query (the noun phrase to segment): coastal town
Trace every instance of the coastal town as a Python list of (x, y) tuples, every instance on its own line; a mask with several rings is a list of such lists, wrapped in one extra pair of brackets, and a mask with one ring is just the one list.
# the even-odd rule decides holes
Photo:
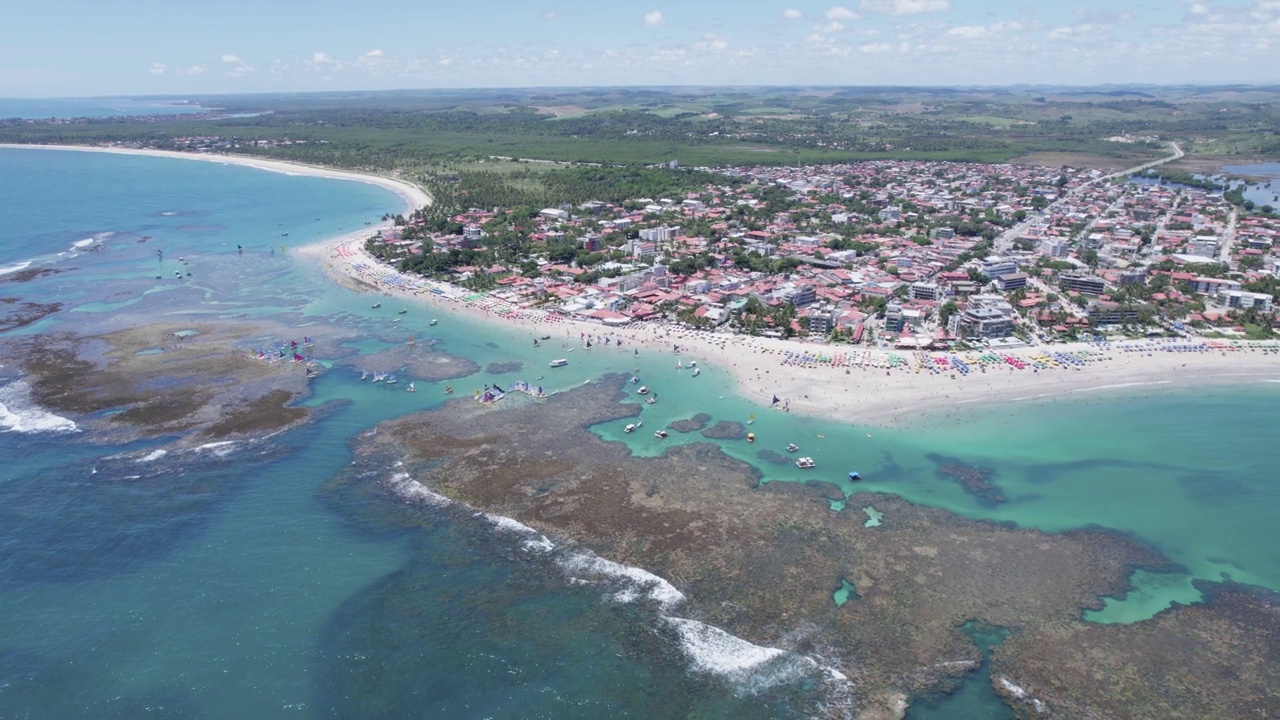
[(1218, 340), (1269, 339), (1276, 328), (1273, 297), (1280, 272), (1280, 221), (1267, 205), (1257, 212), (1227, 185), (1170, 183), (1148, 175), (1112, 177), (1097, 169), (886, 160), (827, 166), (734, 168), (713, 171), (726, 180), (674, 197), (638, 197), (615, 203), (596, 201), (527, 211), (510, 208), (466, 209), (434, 224), (419, 216), (400, 217), (364, 246), (377, 259), (471, 291), (470, 300), (501, 308), (529, 310), (616, 327), (660, 319), (691, 329), (905, 350), (1017, 348), (1098, 338), (1189, 337)]

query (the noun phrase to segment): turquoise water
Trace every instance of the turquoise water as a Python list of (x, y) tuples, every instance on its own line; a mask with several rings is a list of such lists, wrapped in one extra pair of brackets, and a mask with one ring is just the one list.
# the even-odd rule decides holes
[[(0, 295), (66, 303), (66, 311), (20, 333), (123, 325), (173, 312), (213, 318), (270, 317), (304, 334), (321, 325), (346, 336), (324, 359), (343, 364), (317, 378), (308, 404), (320, 410), (315, 424), (263, 443), (144, 459), (163, 442), (124, 447), (94, 445), (81, 435), (0, 434), (0, 716), (136, 716), (155, 706), (214, 717), (363, 716), (372, 713), (477, 716), (635, 715), (786, 716), (811, 688), (792, 685), (754, 696), (735, 681), (690, 671), (685, 657), (644, 607), (612, 604), (526, 559), (487, 522), (441, 509), (412, 509), (431, 516), (430, 531), (409, 530), (388, 519), (405, 506), (391, 497), (322, 491), (350, 462), (349, 439), (382, 420), (440, 404), (443, 383), (418, 382), (413, 395), (358, 381), (359, 357), (401, 345), (409, 335), (471, 359), (483, 369), (472, 377), (448, 381), (464, 395), (490, 381), (535, 380), (552, 391), (569, 389), (608, 373), (635, 374), (659, 395), (656, 405), (628, 396), (645, 421), (644, 432), (623, 434), (624, 421), (596, 426), (598, 434), (652, 456), (677, 443), (706, 441), (698, 432), (657, 440), (651, 431), (699, 412), (749, 425), (758, 441), (721, 441), (725, 452), (759, 466), (767, 481), (829, 480), (846, 491), (879, 490), (976, 518), (992, 518), (1053, 531), (1096, 525), (1132, 533), (1186, 568), (1177, 574), (1135, 573), (1136, 592), (1087, 618), (1105, 623), (1137, 621), (1174, 602), (1194, 602), (1192, 579), (1230, 579), (1280, 590), (1280, 555), (1274, 551), (1280, 499), (1272, 408), (1280, 393), (1276, 386), (1128, 395), (1083, 401), (968, 408), (954, 426), (897, 430), (865, 429), (766, 410), (735, 396), (728, 372), (705, 365), (697, 378), (670, 353), (597, 345), (588, 351), (561, 330), (535, 350), (530, 333), (466, 322), (443, 307), (371, 309), (370, 297), (341, 289), (292, 254), (297, 245), (356, 229), (399, 207), (397, 198), (373, 186), (206, 163), (51, 151), (0, 150), (0, 269), (47, 265), (64, 272), (0, 288)], [(992, 468), (1008, 502), (992, 508), (935, 475), (929, 452)], [(791, 441), (819, 463), (813, 471), (761, 460), (760, 451), (784, 452)], [(984, 696), (966, 717), (1005, 717), (1003, 705)], [(0, 402), (21, 408), (9, 393), (15, 369), (0, 367)], [(521, 362), (521, 370), (491, 375), (487, 364)], [(547, 367), (557, 356), (571, 359), (567, 368)], [(876, 517), (850, 504), (860, 523)], [(866, 479), (855, 485), (845, 475), (854, 468)]]

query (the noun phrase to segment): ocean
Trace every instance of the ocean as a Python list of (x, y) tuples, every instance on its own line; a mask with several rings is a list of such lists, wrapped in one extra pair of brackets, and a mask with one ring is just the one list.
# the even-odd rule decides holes
[[(388, 392), (344, 368), (323, 373), (313, 384), (314, 423), (267, 439), (162, 453), (164, 440), (120, 445), (100, 442), (30, 403), (18, 370), (1, 367), (0, 386), (0, 717), (399, 717), (788, 717), (812, 688), (788, 686), (786, 679), (724, 669), (762, 649), (709, 632), (685, 646), (660, 631), (645, 606), (616, 602), (521, 558), (519, 538), (488, 519), (443, 507), (410, 507), (430, 517), (429, 530), (409, 529), (392, 518), (406, 507), (396, 496), (354, 495), (326, 489), (352, 463), (351, 439), (383, 420), (439, 405), (443, 383), (418, 382), (419, 393)], [(664, 402), (645, 408), (645, 423), (656, 426), (700, 412), (752, 424), (762, 442), (796, 442), (824, 468), (859, 469), (864, 487), (966, 515), (1054, 531), (1095, 525), (1133, 534), (1185, 568), (1178, 574), (1135, 573), (1138, 591), (1089, 618), (1101, 622), (1133, 622), (1175, 602), (1195, 602), (1192, 579), (1232, 580), (1280, 590), (1280, 555), (1274, 549), (1280, 518), (1279, 448), (1272, 442), (1277, 385), (1173, 392), (1140, 388), (1055, 402), (969, 406), (916, 428), (872, 429), (769, 412), (735, 396), (728, 373), (706, 365), (698, 378), (658, 357), (578, 352), (569, 367), (545, 380), (549, 390), (567, 389), (608, 371), (662, 378)], [(341, 327), (362, 339), (344, 347), (369, 354), (412, 335), (478, 363), (543, 363), (527, 337), (432, 308), (397, 316), (370, 307), (369, 296), (342, 289), (291, 252), (298, 246), (358, 229), (401, 207), (396, 196), (370, 185), (201, 162), (89, 153), (0, 149), (0, 273), (38, 266), (62, 270), (18, 285), (0, 285), (0, 296), (64, 304), (63, 312), (14, 333), (80, 330), (166, 317), (271, 318), (304, 331), (316, 322)], [(912, 717), (1009, 718), (983, 678), (974, 677), (953, 698), (914, 708)], [(936, 475), (930, 453), (992, 468), (1008, 502), (991, 506)], [(665, 447), (648, 433), (629, 435), (611, 425), (594, 428), (604, 438), (627, 442), (637, 455), (656, 455)], [(461, 391), (526, 375), (482, 373), (453, 382)], [(724, 452), (756, 464), (755, 447), (725, 441)], [(769, 466), (770, 481), (803, 481), (807, 476)]]
[(98, 118), (155, 115), (176, 115), (200, 113), (210, 110), (202, 106), (152, 98), (127, 98), (94, 97), (90, 98), (42, 98), (36, 99), (0, 98), (0, 119), (47, 119)]

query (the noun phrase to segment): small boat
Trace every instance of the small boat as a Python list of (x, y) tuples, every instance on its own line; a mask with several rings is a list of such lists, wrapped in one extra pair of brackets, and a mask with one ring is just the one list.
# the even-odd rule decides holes
[(438, 319), (432, 319), (429, 324), (429, 325), (433, 326), (437, 325), (438, 321)]
[(693, 377), (696, 377), (700, 375), (700, 368), (695, 368), (692, 374)]
[(635, 376), (631, 377), (630, 381), (632, 384), (636, 384), (639, 382), (639, 378)]
[(862, 480), (860, 473), (857, 471), (851, 471), (847, 474), (850, 480)]
[(656, 397), (649, 397), (646, 401), (647, 404), (655, 404), (657, 400)]
[(790, 443), (786, 448), (787, 452), (793, 453), (798, 451), (798, 447), (795, 443)]
[(450, 385), (446, 385), (444, 390), (445, 394), (452, 394), (454, 388)]
[(416, 392), (416, 388), (414, 384), (415, 383), (411, 381), (407, 387), (406, 390), (408, 392)]
[(564, 358), (552, 360), (549, 364), (553, 368), (566, 366), (568, 364), (568, 360)]
[(381, 308), (382, 304), (379, 302), (376, 303), (375, 303), (371, 306), (374, 310), (375, 309)]
[(541, 339), (543, 341), (551, 339), (551, 336), (549, 335), (545, 335), (547, 336), (542, 336)]
[(627, 424), (624, 428), (624, 433), (632, 433), (636, 428), (636, 424)]
[(750, 443), (754, 443), (756, 438), (754, 433), (748, 433), (746, 437), (747, 441)]
[(398, 311), (399, 312), (397, 313), (402, 315), (407, 313), (408, 312), (407, 309), (402, 309)]
[(810, 457), (800, 457), (796, 462), (797, 467), (803, 469), (809, 469), (815, 467), (816, 465), (815, 461)]
[(659, 430), (655, 432), (655, 437), (660, 439), (664, 439), (668, 437), (668, 433), (664, 430)]
[(642, 395), (647, 395), (649, 392), (649, 388), (646, 386), (641, 386), (636, 390), (637, 394)]

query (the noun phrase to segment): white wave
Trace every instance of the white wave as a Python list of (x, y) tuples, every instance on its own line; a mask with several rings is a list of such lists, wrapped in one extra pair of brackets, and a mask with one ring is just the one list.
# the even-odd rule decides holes
[(72, 247), (77, 249), (87, 247), (91, 245), (96, 242), (96, 238), (87, 238), (72, 243)]
[(1038, 699), (1031, 697), (1027, 691), (1015, 684), (1005, 677), (1001, 676), (1000, 681), (1001, 687), (1014, 698), (1020, 700), (1030, 703), (1038, 713), (1043, 713), (1047, 708), (1044, 702)]
[(665, 621), (677, 631), (683, 651), (694, 670), (719, 676), (729, 681), (740, 692), (755, 694), (776, 686), (788, 684), (819, 674), (832, 700), (841, 705), (848, 704), (851, 685), (844, 674), (809, 657), (793, 654), (778, 648), (757, 645), (710, 625), (693, 620), (675, 617), (664, 617)]
[(146, 463), (155, 461), (160, 459), (167, 455), (168, 451), (164, 449), (158, 449), (140, 458), (135, 462), (142, 463)]
[(30, 398), (30, 386), (24, 381), (19, 380), (0, 388), (0, 427), (5, 432), (17, 432), (27, 434), (47, 432), (75, 432), (79, 429), (74, 421), (53, 414), (35, 405)]
[(406, 473), (395, 473), (388, 481), (388, 485), (392, 491), (403, 498), (420, 502), (434, 506), (443, 506), (453, 503), (448, 498), (428, 490), (425, 486), (413, 479)]
[(743, 678), (748, 673), (766, 663), (785, 654), (781, 649), (756, 645), (713, 626), (693, 620), (667, 616), (666, 621), (676, 629), (680, 636), (682, 648), (689, 657), (693, 666), (699, 670), (735, 679)]
[(13, 265), (0, 267), (0, 275), (9, 274), (23, 270), (31, 266), (32, 262), (30, 261), (22, 261)]
[(644, 596), (657, 601), (664, 610), (669, 610), (685, 601), (686, 597), (666, 580), (644, 569), (628, 566), (601, 558), (589, 552), (583, 551), (561, 558), (557, 561), (566, 572), (581, 579), (618, 580), (629, 582), (630, 586), (621, 589), (609, 597), (618, 602), (632, 602)]
[(216, 442), (205, 443), (192, 449), (196, 452), (210, 451), (215, 455), (219, 457), (224, 457), (235, 450), (236, 441), (220, 441)]
[(481, 517), (494, 525), (497, 529), (528, 537), (523, 543), (523, 547), (528, 550), (542, 552), (550, 552), (556, 547), (546, 536), (512, 518), (478, 511), (475, 516)]

